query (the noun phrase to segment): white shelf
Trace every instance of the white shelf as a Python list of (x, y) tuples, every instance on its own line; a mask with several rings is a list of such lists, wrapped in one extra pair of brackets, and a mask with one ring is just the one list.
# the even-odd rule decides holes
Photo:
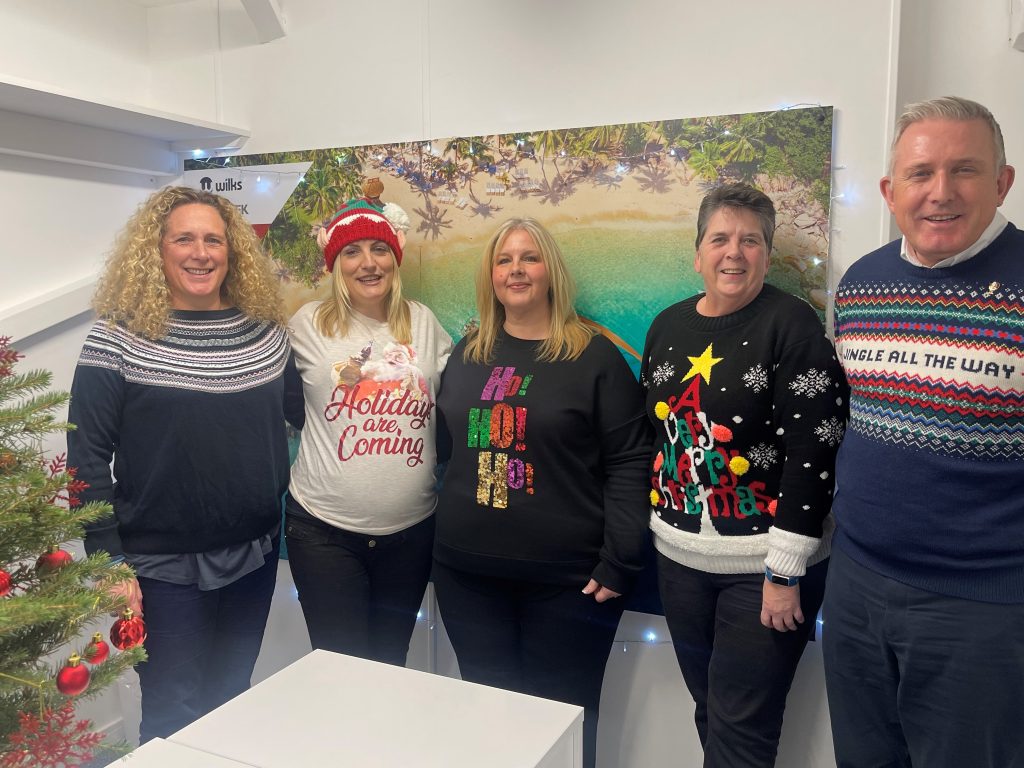
[(83, 277), (14, 305), (0, 308), (0, 330), (6, 335), (10, 336), (15, 342), (46, 329), (60, 322), (89, 310), (92, 296), (99, 276), (91, 275)]
[(98, 100), (87, 100), (60, 89), (17, 78), (0, 76), (0, 153), (157, 176), (172, 176), (180, 173), (179, 154), (194, 149), (212, 150), (240, 146), (250, 135), (249, 130), (128, 104)]

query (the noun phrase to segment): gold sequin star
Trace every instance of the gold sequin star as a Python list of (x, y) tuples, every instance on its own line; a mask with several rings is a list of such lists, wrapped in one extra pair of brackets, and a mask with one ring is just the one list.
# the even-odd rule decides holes
[(702, 354), (698, 357), (687, 356), (691, 364), (691, 368), (681, 381), (684, 382), (690, 378), (698, 374), (704, 379), (705, 383), (710, 384), (711, 368), (724, 358), (713, 358), (712, 344), (709, 344)]

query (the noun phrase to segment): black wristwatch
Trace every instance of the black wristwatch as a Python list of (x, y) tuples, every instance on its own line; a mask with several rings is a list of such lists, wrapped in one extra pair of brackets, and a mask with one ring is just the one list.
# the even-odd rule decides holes
[(776, 584), (789, 587), (799, 584), (800, 576), (784, 576), (774, 573), (771, 568), (766, 566), (765, 573), (765, 579), (770, 582)]

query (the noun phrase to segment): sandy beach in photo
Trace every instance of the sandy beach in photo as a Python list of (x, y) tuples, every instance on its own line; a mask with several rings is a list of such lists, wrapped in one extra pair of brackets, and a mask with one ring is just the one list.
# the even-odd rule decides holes
[(640, 348), (648, 323), (660, 309), (701, 289), (692, 267), (697, 209), (705, 193), (720, 182), (746, 180), (764, 189), (777, 205), (777, 227), (768, 281), (809, 301), (823, 315), (826, 299), (831, 128), (831, 107), (774, 112), (414, 142), (232, 158), (237, 167), (309, 160), (310, 168), (270, 228), (265, 244), (278, 266), (288, 312), (324, 296), (330, 287), (309, 232), (347, 199), (362, 196), (364, 183), (375, 177), (384, 185), (379, 200), (400, 205), (410, 217), (401, 275), (408, 295), (429, 305), (446, 328), (457, 338), (475, 315), (473, 281), (485, 243), (505, 219), (535, 217), (555, 235), (577, 282), (579, 310), (622, 339), (626, 347)]

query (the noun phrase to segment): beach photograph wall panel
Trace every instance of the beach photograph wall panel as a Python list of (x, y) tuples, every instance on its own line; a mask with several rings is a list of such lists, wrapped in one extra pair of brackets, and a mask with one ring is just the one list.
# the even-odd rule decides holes
[(185, 171), (236, 168), (305, 162), (310, 163), (266, 233), (264, 244), (277, 266), (290, 312), (327, 294), (328, 280), (311, 232), (348, 199), (363, 196), (366, 181), (377, 178), (384, 185), (379, 199), (400, 205), (410, 218), (401, 273), (409, 296), (427, 303), (456, 340), (475, 319), (474, 276), (486, 241), (501, 222), (510, 217), (535, 217), (555, 235), (578, 284), (578, 310), (616, 341), (636, 371), (647, 327), (659, 310), (702, 289), (693, 265), (696, 216), (700, 200), (711, 188), (726, 182), (747, 181), (771, 196), (779, 213), (767, 281), (807, 300), (823, 316), (827, 300), (833, 108), (814, 106), (765, 112), (659, 120), (646, 122), (284, 152), (189, 160)]

